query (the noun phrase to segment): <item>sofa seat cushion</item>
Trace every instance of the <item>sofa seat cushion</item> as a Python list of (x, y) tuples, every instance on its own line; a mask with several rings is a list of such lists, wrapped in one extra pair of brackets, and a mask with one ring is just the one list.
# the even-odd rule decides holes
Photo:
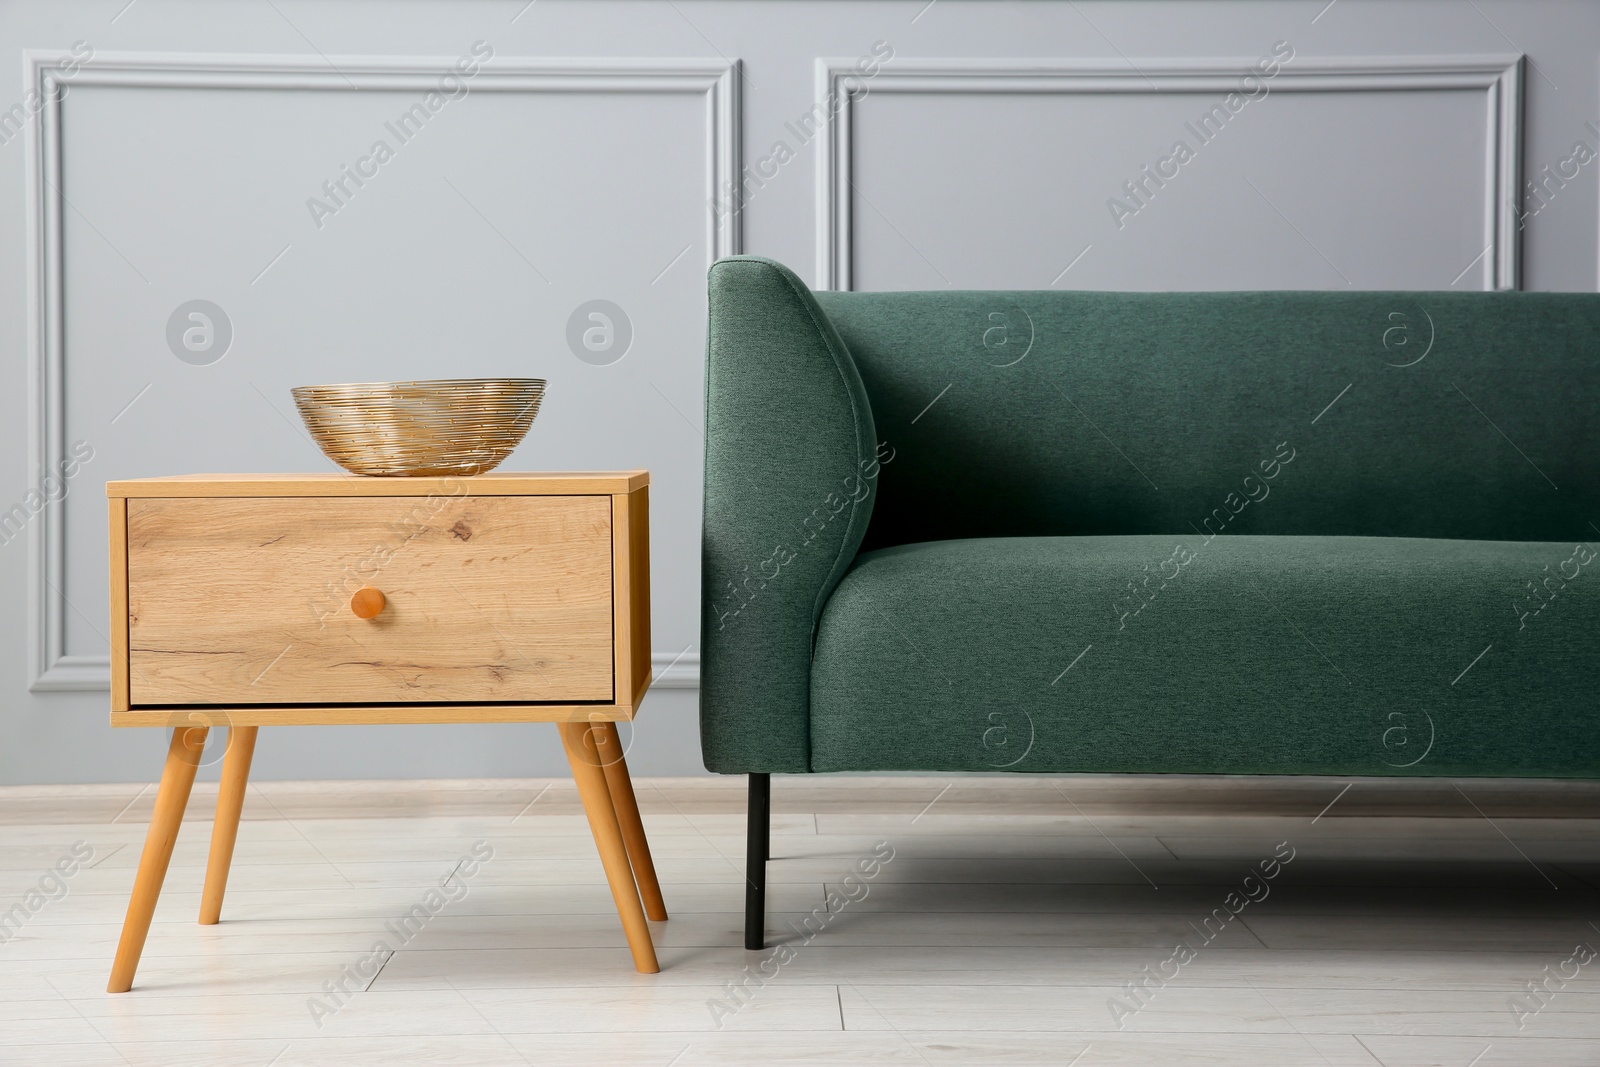
[(810, 741), (812, 770), (1248, 773), (1600, 777), (1600, 544), (1367, 537), (1142, 535), (971, 539), (903, 545), (862, 554), (830, 597), (818, 625), (812, 666)]

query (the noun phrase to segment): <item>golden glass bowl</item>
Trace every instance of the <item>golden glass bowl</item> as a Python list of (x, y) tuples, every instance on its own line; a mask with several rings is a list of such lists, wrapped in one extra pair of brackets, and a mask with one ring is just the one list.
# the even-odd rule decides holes
[(539, 409), (546, 383), (543, 379), (460, 379), (296, 387), (291, 394), (312, 437), (328, 457), (351, 473), (375, 476), (470, 476), (492, 470), (510, 454), (526, 435)]

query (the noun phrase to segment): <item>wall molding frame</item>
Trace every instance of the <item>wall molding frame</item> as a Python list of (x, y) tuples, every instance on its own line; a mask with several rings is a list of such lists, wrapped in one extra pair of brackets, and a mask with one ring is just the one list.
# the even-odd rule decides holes
[[(72, 54), (63, 50), (28, 50), (23, 53), (25, 87), (39, 93), (43, 106), (26, 135), (27, 298), (30, 389), (29, 466), (34, 485), (66, 457), (62, 157), (62, 98), (78, 87), (358, 91), (362, 89), (426, 92), (437, 89), (440, 77), (449, 72), (457, 57), (255, 55), (251, 54), (97, 52), (68, 78), (55, 65)], [(555, 93), (691, 93), (705, 97), (705, 236), (709, 263), (742, 250), (742, 221), (737, 198), (726, 210), (718, 210), (718, 192), (742, 180), (740, 59), (650, 58), (543, 59), (495, 56), (470, 81), (470, 92)], [(109, 690), (109, 656), (74, 654), (67, 650), (67, 619), (78, 610), (65, 598), (65, 534), (61, 501), (51, 501), (30, 522), (28, 575), (30, 692)], [(655, 684), (670, 689), (698, 685), (698, 658), (656, 652), (666, 676)], [(84, 617), (97, 631), (103, 623)]]
[(672, 653), (657, 652), (652, 654), (652, 666), (654, 673), (652, 688), (665, 689), (698, 689), (700, 680), (700, 653)]
[[(814, 283), (818, 289), (852, 289), (853, 227), (852, 112), (857, 100), (875, 93), (948, 94), (1090, 94), (1127, 93), (1224, 94), (1234, 90), (1256, 59), (1208, 58), (1187, 60), (896, 60), (869, 77), (856, 70), (857, 58), (819, 58), (816, 63), (816, 101), (826, 125), (817, 156), (815, 231), (816, 266)], [(1477, 90), (1484, 94), (1486, 140), (1482, 270), (1486, 290), (1517, 289), (1520, 285), (1520, 232), (1516, 207), (1520, 199), (1522, 138), (1523, 58), (1521, 54), (1296, 58), (1271, 79), (1271, 92), (1411, 91), (1420, 89)]]

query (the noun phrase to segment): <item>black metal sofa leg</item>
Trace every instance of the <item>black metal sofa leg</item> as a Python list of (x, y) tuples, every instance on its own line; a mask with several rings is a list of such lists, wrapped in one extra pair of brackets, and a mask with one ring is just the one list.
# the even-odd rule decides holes
[(745, 927), (744, 941), (746, 950), (758, 950), (764, 948), (766, 866), (770, 853), (770, 775), (766, 773), (751, 773), (749, 777), (749, 789), (747, 815), (747, 849)]

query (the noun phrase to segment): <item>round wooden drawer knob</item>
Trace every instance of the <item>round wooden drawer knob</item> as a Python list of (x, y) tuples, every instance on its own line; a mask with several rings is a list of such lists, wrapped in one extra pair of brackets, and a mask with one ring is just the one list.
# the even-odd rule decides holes
[(359, 618), (366, 620), (373, 619), (382, 612), (386, 604), (386, 597), (381, 591), (370, 587), (363, 587), (355, 592), (350, 601), (350, 610)]

